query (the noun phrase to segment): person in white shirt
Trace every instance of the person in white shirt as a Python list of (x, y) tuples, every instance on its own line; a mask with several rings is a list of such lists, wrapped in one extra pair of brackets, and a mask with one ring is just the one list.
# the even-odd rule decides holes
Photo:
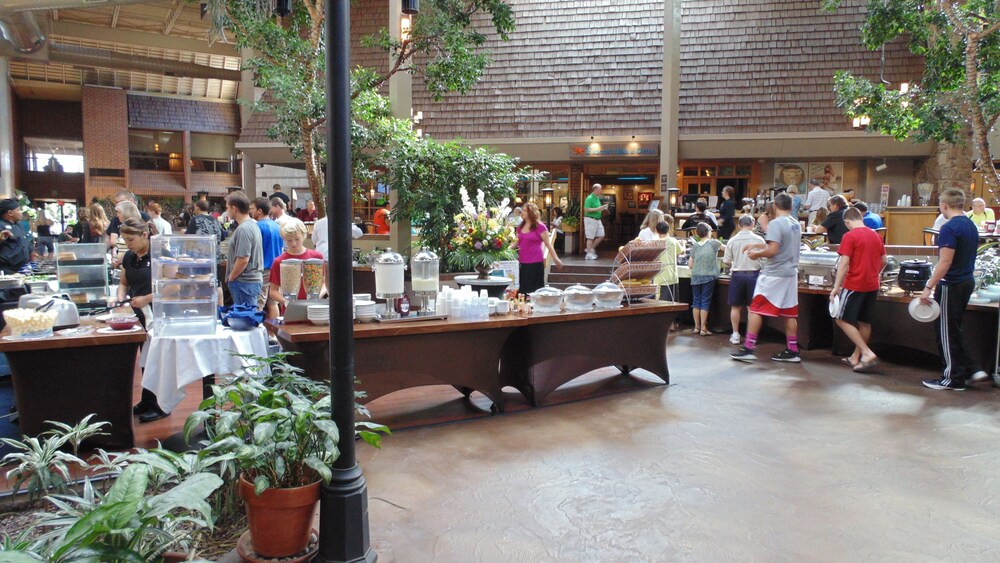
[(658, 209), (653, 209), (648, 212), (644, 220), (640, 226), (640, 230), (636, 239), (645, 242), (651, 241), (658, 238), (655, 231), (657, 224), (661, 221), (663, 221), (664, 213)]
[(277, 197), (272, 197), (270, 201), (271, 205), (271, 211), (270, 213), (271, 219), (278, 223), (279, 227), (283, 226), (288, 220), (294, 218), (286, 213), (286, 206), (283, 200)]
[(766, 245), (765, 240), (753, 232), (754, 222), (752, 215), (740, 215), (738, 222), (739, 231), (727, 242), (723, 262), (730, 267), (731, 275), (728, 299), (731, 309), (730, 317), (732, 328), (731, 343), (739, 345), (741, 339), (739, 328), (742, 315), (742, 309), (749, 306), (752, 302), (758, 275), (762, 265), (760, 260), (752, 260), (745, 252), (748, 246), (759, 245)]
[(808, 224), (813, 224), (817, 213), (820, 209), (826, 209), (827, 201), (830, 197), (830, 193), (821, 186), (819, 180), (813, 179), (809, 181), (811, 188), (804, 203), (801, 208), (809, 211)]
[(156, 201), (150, 201), (145, 208), (150, 217), (150, 221), (157, 227), (157, 234), (164, 235), (172, 235), (172, 228), (169, 222), (163, 219), (161, 215), (162, 208)]
[[(326, 215), (316, 221), (313, 226), (311, 237), (314, 244), (314, 248), (323, 255), (324, 260), (329, 260), (329, 243), (327, 235), (328, 227), (328, 221)], [(356, 224), (352, 224), (352, 238), (357, 239), (364, 235), (361, 230)]]

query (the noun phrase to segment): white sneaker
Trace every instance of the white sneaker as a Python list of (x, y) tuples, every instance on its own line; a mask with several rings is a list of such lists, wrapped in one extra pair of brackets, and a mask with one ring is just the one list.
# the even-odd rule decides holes
[(590, 260), (595, 260), (598, 258), (597, 254), (591, 253), (586, 255), (585, 259)]
[(740, 344), (741, 338), (739, 333), (737, 332), (733, 332), (729, 340), (731, 344), (738, 345)]

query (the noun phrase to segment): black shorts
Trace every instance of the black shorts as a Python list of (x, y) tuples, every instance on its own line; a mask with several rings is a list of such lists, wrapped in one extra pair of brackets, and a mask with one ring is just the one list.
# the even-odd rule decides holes
[(728, 297), (729, 305), (735, 307), (749, 307), (753, 300), (757, 279), (760, 271), (733, 271), (731, 277), (729, 287)]
[(875, 306), (877, 299), (878, 291), (860, 292), (844, 289), (840, 292), (840, 308), (838, 312), (837, 318), (851, 324), (864, 323), (871, 324)]

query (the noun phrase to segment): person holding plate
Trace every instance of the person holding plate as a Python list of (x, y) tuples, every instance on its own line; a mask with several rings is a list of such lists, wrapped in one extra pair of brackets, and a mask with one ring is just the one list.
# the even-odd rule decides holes
[(936, 239), (939, 248), (938, 261), (919, 298), (922, 305), (930, 305), (932, 299), (940, 305), (940, 314), (935, 324), (940, 354), (946, 365), (941, 378), (923, 381), (923, 385), (929, 389), (959, 391), (964, 390), (967, 382), (979, 382), (990, 378), (986, 372), (978, 368), (969, 353), (962, 327), (963, 316), (975, 286), (973, 275), (975, 265), (979, 235), (977, 227), (963, 211), (965, 203), (965, 193), (961, 190), (952, 188), (944, 191), (939, 198), (939, 210), (946, 219)]

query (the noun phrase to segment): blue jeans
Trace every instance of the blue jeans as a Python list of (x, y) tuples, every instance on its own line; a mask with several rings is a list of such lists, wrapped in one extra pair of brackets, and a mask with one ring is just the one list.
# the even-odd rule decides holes
[(709, 310), (716, 283), (714, 279), (705, 283), (692, 285), (692, 309)]
[(247, 305), (256, 307), (258, 296), (261, 290), (262, 282), (248, 282), (230, 281), (228, 285), (233, 301), (233, 305)]

